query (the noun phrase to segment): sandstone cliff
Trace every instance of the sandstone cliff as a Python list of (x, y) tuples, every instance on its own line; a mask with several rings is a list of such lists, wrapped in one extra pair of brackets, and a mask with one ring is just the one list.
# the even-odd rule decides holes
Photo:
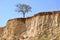
[(0, 29), (0, 40), (60, 40), (60, 11), (55, 11), (53, 12), (41, 12), (31, 17), (25, 18), (17, 18), (8, 20), (8, 21), (5, 27), (1, 28)]

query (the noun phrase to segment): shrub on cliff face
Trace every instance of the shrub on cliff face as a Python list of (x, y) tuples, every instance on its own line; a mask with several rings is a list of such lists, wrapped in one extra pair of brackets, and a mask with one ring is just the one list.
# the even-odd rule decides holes
[(37, 40), (47, 40), (43, 37), (42, 37)]
[(38, 38), (38, 40), (51, 40), (51, 36), (52, 37), (50, 34), (47, 38), (43, 36)]

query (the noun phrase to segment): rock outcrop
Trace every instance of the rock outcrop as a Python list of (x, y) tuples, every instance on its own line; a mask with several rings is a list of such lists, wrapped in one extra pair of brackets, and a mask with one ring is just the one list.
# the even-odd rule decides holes
[(0, 29), (0, 40), (60, 40), (60, 11), (55, 11), (53, 12), (41, 12), (31, 17), (25, 18), (17, 18), (8, 20), (8, 21), (5, 27), (1, 28)]

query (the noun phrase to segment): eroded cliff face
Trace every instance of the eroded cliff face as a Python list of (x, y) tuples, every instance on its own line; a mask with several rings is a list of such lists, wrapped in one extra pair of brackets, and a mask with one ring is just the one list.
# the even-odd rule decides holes
[(31, 17), (25, 18), (18, 18), (12, 19), (8, 21), (5, 27), (0, 29), (0, 40), (60, 40), (60, 11), (55, 11), (53, 12), (42, 12), (35, 15)]

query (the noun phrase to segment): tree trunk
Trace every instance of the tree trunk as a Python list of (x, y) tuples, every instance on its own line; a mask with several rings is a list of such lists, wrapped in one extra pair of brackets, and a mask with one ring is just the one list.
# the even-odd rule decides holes
[(23, 18), (25, 18), (25, 13), (23, 11)]

